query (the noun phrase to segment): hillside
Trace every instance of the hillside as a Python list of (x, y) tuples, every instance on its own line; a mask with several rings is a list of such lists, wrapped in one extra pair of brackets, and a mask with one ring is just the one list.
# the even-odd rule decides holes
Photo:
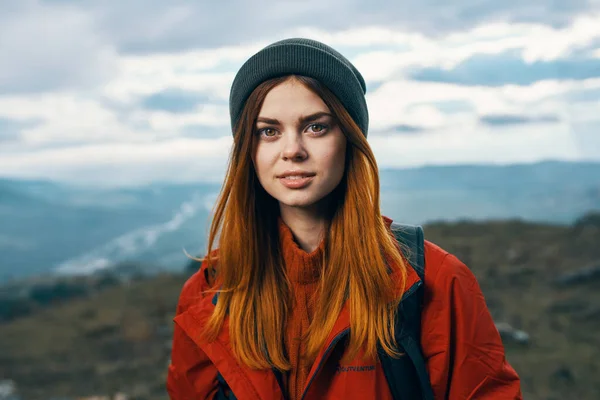
[(209, 212), (204, 203), (206, 198), (219, 189), (214, 185), (203, 184), (187, 185), (155, 185), (127, 188), (96, 188), (72, 186), (54, 182), (24, 181), (0, 179), (0, 282), (48, 273), (59, 268), (73, 272), (83, 272), (121, 261), (128, 260), (160, 262), (165, 267), (172, 265), (181, 266), (185, 261), (184, 249), (194, 253), (202, 243), (201, 236)]
[[(158, 263), (166, 270), (178, 270), (186, 261), (184, 250), (193, 255), (204, 247), (210, 211), (220, 187), (215, 184), (202, 183), (199, 176), (198, 182), (183, 184), (153, 184), (137, 187), (103, 188), (76, 186), (55, 182), (0, 179), (0, 282), (54, 272), (58, 269), (72, 273), (87, 272), (125, 261)], [(381, 205), (384, 214), (407, 223), (421, 224), (437, 220), (451, 221), (467, 217), (472, 220), (519, 218), (529, 221), (539, 221), (569, 224), (588, 210), (600, 210), (600, 163), (572, 162), (542, 162), (533, 164), (495, 165), (430, 166), (410, 169), (382, 169), (381, 174)]]
[[(508, 359), (522, 377), (525, 399), (596, 399), (600, 398), (600, 311), (600, 214), (591, 214), (568, 226), (530, 223), (514, 220), (507, 221), (434, 223), (425, 226), (426, 237), (461, 258), (476, 274), (496, 321), (527, 332), (529, 338), (525, 341), (505, 340)], [(164, 273), (153, 277), (130, 279), (87, 294), (0, 324), (0, 378), (13, 380), (23, 400), (74, 399), (78, 396), (112, 395), (118, 392), (126, 393), (130, 399), (166, 399), (164, 381), (169, 352), (172, 318), (179, 291), (186, 278), (185, 274)]]

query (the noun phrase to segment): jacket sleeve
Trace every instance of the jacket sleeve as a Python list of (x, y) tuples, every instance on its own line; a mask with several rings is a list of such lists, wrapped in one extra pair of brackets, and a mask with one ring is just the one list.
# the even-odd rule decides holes
[[(217, 370), (205, 353), (195, 344), (179, 326), (175, 324), (172, 342), (171, 359), (168, 367), (167, 378), (167, 391), (171, 400), (183, 400), (212, 399), (218, 390)], [(176, 315), (183, 313), (189, 306), (193, 300), (202, 297), (202, 293), (208, 286), (205, 276), (206, 266), (203, 264), (200, 270), (187, 281), (181, 292), (177, 308)]]
[(506, 360), (502, 341), (487, 306), (481, 289), (473, 273), (460, 261), (454, 255), (447, 254), (439, 259), (441, 263), (432, 283), (426, 282), (426, 288), (422, 324), (422, 345), (436, 399), (495, 399), (522, 399), (519, 376)]

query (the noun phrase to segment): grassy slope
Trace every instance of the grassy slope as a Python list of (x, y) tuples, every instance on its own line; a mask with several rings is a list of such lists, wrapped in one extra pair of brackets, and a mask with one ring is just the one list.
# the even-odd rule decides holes
[[(598, 225), (567, 227), (528, 224), (510, 222), (434, 224), (426, 227), (427, 238), (455, 254), (471, 267), (478, 278), (495, 319), (507, 322), (531, 334), (531, 342), (528, 346), (506, 343), (507, 357), (522, 377), (524, 393), (526, 399), (600, 398), (600, 383), (596, 378), (600, 370), (600, 280), (563, 288), (558, 287), (553, 283), (556, 276), (600, 261), (600, 229)], [(172, 314), (185, 276), (162, 275), (151, 280), (132, 283), (126, 287), (111, 288), (91, 298), (73, 301), (0, 326), (0, 378), (15, 379), (24, 399), (48, 399), (49, 395), (74, 396), (126, 392), (136, 398), (165, 399), (164, 379), (169, 353)]]

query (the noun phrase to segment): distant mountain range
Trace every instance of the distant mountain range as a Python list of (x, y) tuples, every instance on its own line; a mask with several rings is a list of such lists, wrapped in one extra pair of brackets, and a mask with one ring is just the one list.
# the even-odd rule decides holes
[(143, 261), (146, 265), (155, 265), (159, 268), (180, 269), (185, 263), (184, 248), (189, 254), (197, 255), (204, 245), (207, 218), (219, 188), (214, 185), (197, 184), (193, 185), (176, 185), (158, 184), (139, 188), (93, 189), (42, 181), (18, 181), (5, 179), (0, 181), (0, 281), (58, 270), (65, 272), (89, 272), (123, 260)]
[(473, 220), (517, 218), (522, 220), (569, 224), (587, 211), (600, 209), (600, 163), (541, 162), (532, 164), (518, 164), (503, 166), (478, 165), (470, 166), (436, 166), (411, 169), (381, 171), (382, 211), (391, 217), (410, 223), (420, 224), (434, 220), (446, 220), (469, 219)]
[[(200, 254), (205, 246), (209, 215), (220, 187), (213, 184), (154, 184), (141, 187), (102, 189), (68, 185), (56, 182), (0, 179), (0, 281), (57, 271), (68, 273), (89, 272), (123, 261), (140, 261), (159, 269), (181, 269), (186, 263), (185, 251), (192, 255)], [(543, 162), (543, 163), (502, 166), (433, 166), (411, 169), (382, 169), (381, 174), (381, 206), (384, 214), (401, 222), (419, 224), (435, 220), (458, 220), (513, 219), (559, 223), (569, 223), (590, 210), (600, 210), (600, 163)]]

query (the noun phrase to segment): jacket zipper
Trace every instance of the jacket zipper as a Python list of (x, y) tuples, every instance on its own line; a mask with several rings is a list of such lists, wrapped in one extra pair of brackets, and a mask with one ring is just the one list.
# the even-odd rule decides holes
[[(317, 368), (308, 383), (300, 399), (303, 400), (311, 385), (313, 381), (318, 374), (328, 356), (337, 343), (346, 335), (350, 332), (350, 328), (346, 328), (336, 336), (326, 350), (317, 367)], [(408, 291), (404, 294), (400, 302), (404, 301), (408, 297), (414, 293), (422, 285), (422, 281), (418, 281), (410, 287)]]
[(403, 296), (400, 302), (400, 303), (415, 292), (416, 292), (417, 289), (422, 286), (423, 282), (420, 280), (419, 280), (409, 288), (409, 289)]
[(303, 400), (311, 385), (315, 377), (317, 376), (325, 361), (328, 357), (330, 353), (335, 346), (343, 337), (349, 333), (350, 329), (351, 328), (347, 328), (335, 336), (331, 343), (326, 350), (317, 367), (314, 373), (308, 383), (300, 399)]

